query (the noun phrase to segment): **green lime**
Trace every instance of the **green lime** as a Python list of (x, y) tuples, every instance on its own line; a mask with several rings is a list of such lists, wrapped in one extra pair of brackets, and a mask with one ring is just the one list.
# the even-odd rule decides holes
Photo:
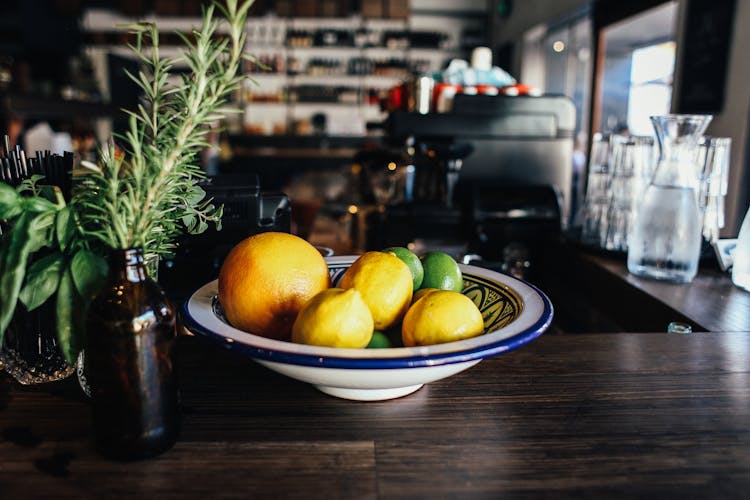
[(442, 290), (451, 290), (461, 292), (463, 288), (463, 279), (461, 271), (455, 259), (450, 255), (444, 252), (437, 251), (433, 251), (425, 254), (422, 258), (422, 262), (424, 277), (420, 288), (434, 288)]
[(391, 341), (388, 336), (384, 333), (380, 331), (374, 331), (371, 339), (369, 343), (365, 348), (387, 348), (392, 347)]
[(390, 247), (383, 250), (385, 252), (389, 252), (394, 254), (408, 266), (413, 278), (413, 290), (416, 291), (421, 287), (424, 274), (422, 263), (416, 255), (408, 249), (404, 247)]

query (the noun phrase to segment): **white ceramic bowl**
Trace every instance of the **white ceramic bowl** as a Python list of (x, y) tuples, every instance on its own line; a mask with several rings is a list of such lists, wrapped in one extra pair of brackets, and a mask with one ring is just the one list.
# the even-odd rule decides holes
[[(416, 391), (424, 384), (444, 378), (467, 369), (488, 357), (504, 353), (522, 346), (542, 334), (549, 327), (553, 314), (552, 306), (546, 295), (531, 284), (506, 275), (482, 268), (460, 264), (464, 279), (464, 292), (479, 306), (485, 321), (485, 333), (477, 337), (449, 343), (418, 347), (404, 347), (377, 349), (345, 349), (304, 345), (264, 338), (232, 327), (223, 316), (217, 296), (219, 283), (215, 280), (197, 290), (184, 304), (184, 324), (188, 330), (246, 355), (268, 368), (298, 380), (312, 384), (324, 393), (341, 398), (360, 400), (380, 400), (400, 397)], [(358, 256), (327, 257), (332, 283), (336, 284), (343, 273)]]

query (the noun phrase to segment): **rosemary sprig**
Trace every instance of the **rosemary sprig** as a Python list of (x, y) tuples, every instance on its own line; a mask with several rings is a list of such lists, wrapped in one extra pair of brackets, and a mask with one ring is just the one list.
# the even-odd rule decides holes
[[(243, 58), (245, 39), (244, 26), (252, 1), (228, 0), (225, 6), (214, 4), (204, 10), (201, 28), (193, 30), (191, 37), (180, 35), (186, 49), (177, 58), (164, 58), (159, 51), (159, 31), (154, 23), (142, 22), (127, 26), (135, 36), (135, 43), (129, 46), (145, 68), (137, 74), (128, 75), (142, 89), (144, 101), (136, 110), (126, 110), (130, 117), (128, 131), (119, 138), (125, 154), (119, 156), (113, 144), (101, 150), (98, 164), (84, 162), (85, 174), (81, 186), (73, 200), (84, 235), (99, 240), (107, 247), (115, 249), (142, 248), (146, 253), (167, 254), (172, 252), (181, 233), (203, 233), (212, 222), (219, 227), (223, 208), (214, 206), (197, 183), (204, 175), (197, 162), (197, 154), (207, 145), (206, 136), (213, 124), (223, 118), (227, 110), (222, 109), (231, 94), (241, 84), (240, 65)], [(171, 77), (174, 66), (182, 60), (190, 69), (176, 84)], [(216, 15), (217, 8), (228, 22), (228, 36), (219, 36), (220, 21)]]

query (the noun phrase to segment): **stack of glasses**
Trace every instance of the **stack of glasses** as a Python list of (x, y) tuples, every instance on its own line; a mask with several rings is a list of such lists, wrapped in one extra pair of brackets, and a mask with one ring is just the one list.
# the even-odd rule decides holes
[[(653, 174), (658, 152), (653, 137), (612, 135), (608, 137), (596, 134), (591, 146), (585, 198), (582, 210), (581, 233), (581, 242), (589, 246), (619, 252), (627, 252), (627, 239), (639, 205), (639, 199)], [(703, 236), (707, 242), (714, 243), (719, 237), (719, 230), (724, 227), (724, 204), (727, 188), (731, 138), (703, 137), (696, 154), (699, 170), (696, 175), (698, 202), (703, 214)]]
[(582, 241), (589, 245), (615, 251), (623, 251), (627, 249), (627, 235), (633, 221), (638, 199), (650, 180), (655, 164), (655, 152), (653, 137), (612, 135), (607, 140), (598, 133), (592, 145), (591, 158), (584, 206), (582, 234)]

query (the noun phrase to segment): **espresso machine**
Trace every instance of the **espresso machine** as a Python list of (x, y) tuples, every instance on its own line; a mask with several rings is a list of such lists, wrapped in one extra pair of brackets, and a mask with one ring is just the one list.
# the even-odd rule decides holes
[(456, 95), (451, 112), (445, 113), (391, 112), (385, 124), (387, 141), (391, 148), (401, 152), (399, 170), (404, 172), (402, 186), (411, 188), (371, 213), (366, 221), (368, 250), (409, 243), (420, 251), (444, 250), (463, 260), (480, 260), (492, 267), (520, 274), (532, 268), (535, 257), (551, 239), (557, 238), (567, 225), (571, 207), (573, 138), (575, 127), (575, 109), (571, 100), (562, 96), (518, 96)]

